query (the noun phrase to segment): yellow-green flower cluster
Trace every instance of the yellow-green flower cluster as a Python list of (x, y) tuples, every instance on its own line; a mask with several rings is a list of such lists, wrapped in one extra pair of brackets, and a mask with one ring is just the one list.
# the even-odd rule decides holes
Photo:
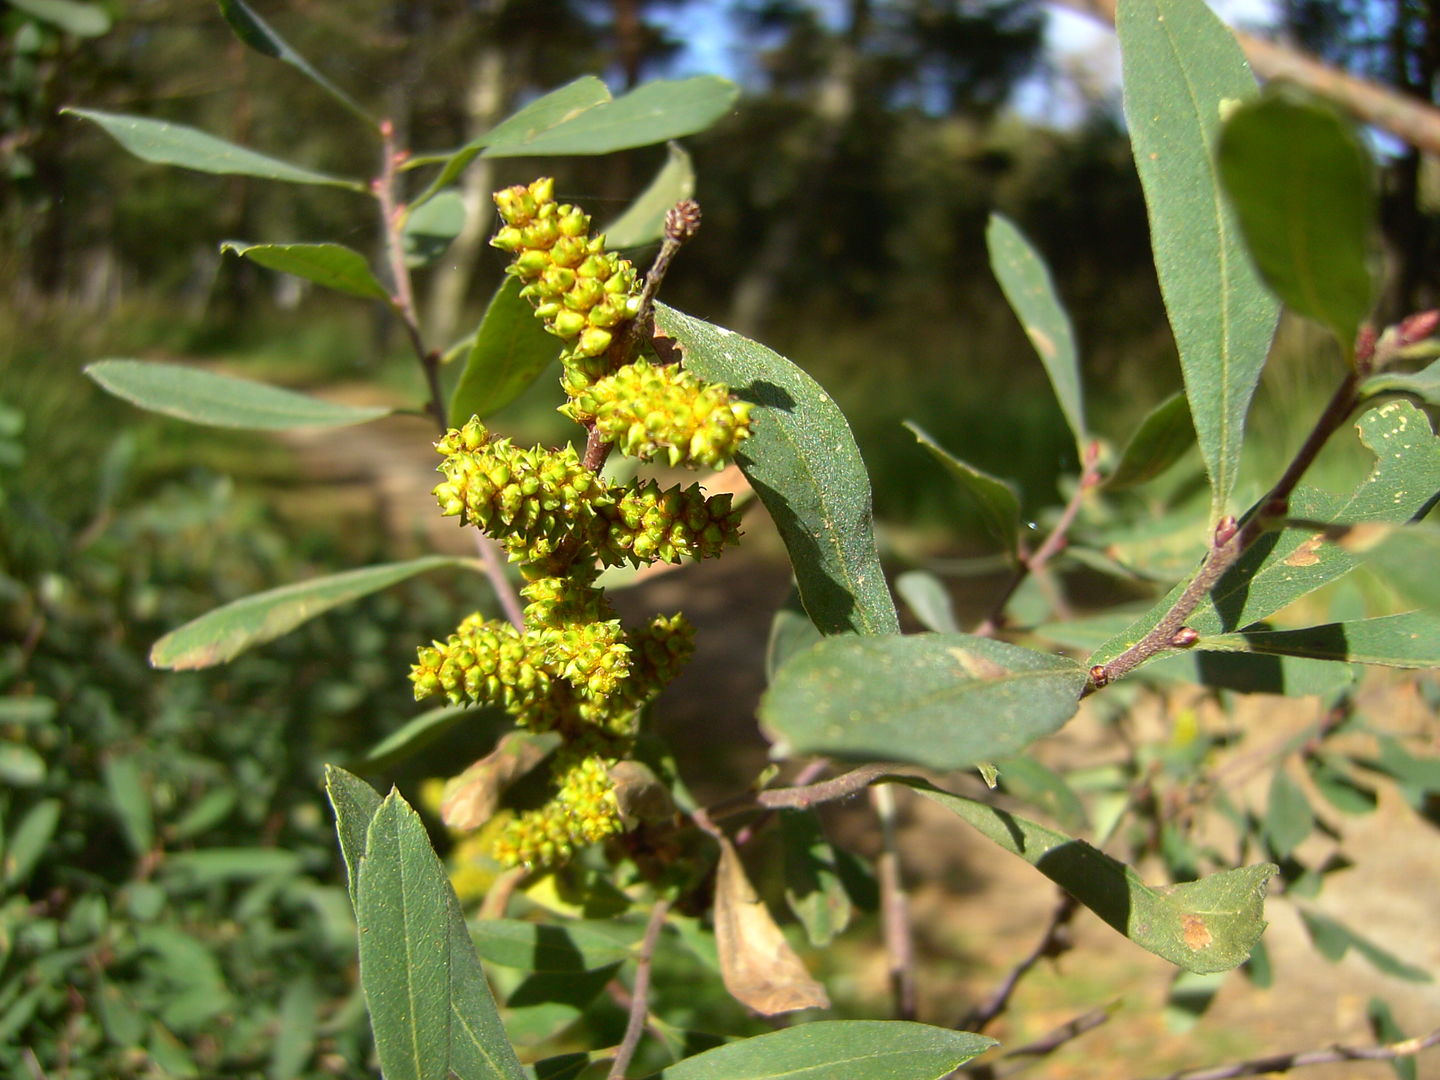
[(608, 762), (600, 756), (562, 750), (556, 754), (551, 776), (555, 791), (553, 798), (541, 808), (523, 812), (507, 823), (495, 843), (494, 854), (500, 862), (510, 865), (545, 865), (565, 861), (579, 848), (604, 839), (621, 831), (622, 825), (614, 788), (608, 774)]
[(740, 520), (728, 492), (706, 497), (698, 486), (662, 490), (653, 482), (613, 486), (584, 468), (573, 449), (516, 448), (508, 439), (492, 439), (477, 418), (452, 431), (436, 445), (446, 458), (439, 468), (446, 479), (433, 490), (444, 516), (458, 516), (505, 543), (513, 560), (543, 565), (564, 548), (571, 565), (592, 566), (595, 559), (608, 566), (713, 557), (738, 540)]
[(728, 387), (717, 383), (708, 383), (675, 365), (660, 366), (642, 360), (626, 365), (582, 392), (563, 411), (578, 418), (593, 418), (596, 429), (628, 455), (648, 461), (663, 453), (672, 467), (682, 463), (722, 469), (734, 455), (739, 443), (750, 435), (750, 403), (733, 400)]
[(590, 218), (574, 206), (554, 202), (554, 179), (542, 178), (526, 186), (518, 185), (496, 193), (495, 202), (505, 224), (490, 243), (515, 256), (507, 271), (526, 283), (520, 293), (533, 302), (547, 329), (567, 343), (561, 357), (566, 391), (573, 396), (612, 370), (606, 357), (618, 328), (639, 314), (641, 289), (633, 264), (604, 248), (604, 235), (589, 236)]

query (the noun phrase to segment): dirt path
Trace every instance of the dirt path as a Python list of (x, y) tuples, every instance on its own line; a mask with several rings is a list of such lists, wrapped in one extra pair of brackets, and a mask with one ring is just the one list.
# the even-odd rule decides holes
[[(1258, 989), (1236, 973), (1224, 982), (1213, 1005), (1193, 1032), (1168, 1030), (1161, 1009), (1175, 969), (1131, 945), (1086, 912), (1075, 923), (1080, 948), (1027, 980), (1005, 1022), (992, 1033), (1011, 1045), (1031, 1039), (1097, 1005), (1116, 1002), (1111, 1021), (1047, 1060), (1034, 1074), (1061, 1080), (1118, 1080), (1263, 1054), (1372, 1041), (1364, 1014), (1372, 994), (1387, 999), (1400, 1023), (1413, 1036), (1440, 1025), (1440, 983), (1414, 984), (1384, 976), (1353, 952), (1332, 965), (1311, 948), (1293, 903), (1277, 897), (1266, 907), (1271, 924), (1266, 937), (1277, 975), (1272, 989)], [(698, 656), (656, 709), (659, 728), (675, 745), (683, 773), (706, 799), (747, 784), (765, 761), (765, 746), (752, 719), (762, 686), (764, 648), (771, 616), (788, 589), (788, 573), (773, 528), (758, 507), (747, 520), (747, 543), (725, 559), (675, 571), (612, 594), (627, 621), (655, 611), (683, 610), (698, 627)], [(905, 799), (902, 840), (921, 957), (922, 1019), (949, 1024), (1033, 945), (1054, 902), (1054, 889), (1030, 867), (987, 843), (928, 800)], [(1336, 917), (1409, 963), (1440, 972), (1440, 832), (1428, 826), (1391, 790), (1375, 813), (1354, 819), (1321, 810), (1338, 837), (1313, 836), (1300, 855), (1318, 857), (1338, 846), (1358, 865), (1331, 876), (1313, 908)], [(434, 512), (432, 430), (421, 418), (396, 417), (360, 428), (287, 437), (320, 498), (339, 498), (354, 512), (383, 522), (400, 551), (474, 553), (472, 537)], [(826, 968), (837, 998), (871, 1013), (886, 993), (874, 937), (854, 932), (817, 961)], [(1240, 716), (1249, 744), (1268, 745), (1317, 721), (1314, 700), (1241, 698)], [(1061, 733), (1036, 747), (1042, 759), (1059, 768), (1119, 757), (1109, 730), (1085, 712)], [(1382, 677), (1367, 706), (1369, 720), (1397, 733), (1436, 732), (1435, 722), (1411, 686)], [(1303, 1070), (1305, 1080), (1350, 1080), (1393, 1076), (1384, 1063), (1352, 1063)], [(841, 808), (834, 825), (850, 845), (867, 850), (875, 841), (863, 810)], [(1440, 1052), (1420, 1060), (1419, 1077), (1440, 1078)], [(1263, 809), (1263, 783), (1235, 793)], [(1158, 729), (1168, 724), (1158, 713), (1148, 721)]]

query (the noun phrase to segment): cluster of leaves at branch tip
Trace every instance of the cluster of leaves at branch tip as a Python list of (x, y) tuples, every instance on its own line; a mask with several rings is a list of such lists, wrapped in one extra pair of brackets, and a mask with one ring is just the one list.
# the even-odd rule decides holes
[[(699, 485), (662, 489), (652, 480), (613, 485), (588, 468), (573, 448), (517, 447), (473, 418), (437, 442), (444, 479), (434, 490), (442, 515), (459, 517), (501, 543), (524, 577), (524, 628), (472, 614), (446, 639), (420, 648), (411, 675), (417, 699), (444, 694), (452, 703), (500, 706), (525, 730), (559, 733), (562, 745), (549, 759), (549, 801), (511, 817), (498, 832), (493, 855), (505, 865), (550, 865), (566, 861), (579, 848), (615, 835), (625, 827), (611, 769), (631, 754), (642, 710), (678, 672), (693, 651), (693, 629), (681, 615), (657, 616), (641, 628), (624, 627), (596, 581), (600, 567), (711, 558), (738, 540), (740, 516), (727, 493), (707, 497)], [(628, 325), (640, 314), (642, 292), (630, 263), (604, 250), (604, 236), (589, 237), (589, 218), (577, 208), (554, 202), (552, 180), (544, 179), (495, 194), (504, 225), (492, 242), (515, 256), (508, 271), (519, 277), (544, 326), (564, 341), (562, 383), (570, 400), (561, 410), (633, 456), (687, 466), (723, 467), (749, 432), (749, 404), (732, 400), (729, 389), (679, 368), (625, 356)]]

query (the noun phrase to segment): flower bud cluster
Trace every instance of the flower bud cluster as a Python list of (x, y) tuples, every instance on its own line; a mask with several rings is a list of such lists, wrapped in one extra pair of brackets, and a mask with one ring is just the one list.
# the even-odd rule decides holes
[(614, 787), (608, 775), (608, 763), (602, 756), (563, 750), (556, 754), (552, 772), (554, 797), (541, 808), (523, 812), (507, 823), (495, 843), (494, 852), (497, 859), (506, 865), (546, 865), (565, 861), (579, 848), (604, 839), (621, 831), (622, 825)]
[(596, 429), (628, 455), (649, 461), (663, 453), (670, 466), (685, 464), (723, 468), (733, 456), (740, 442), (750, 435), (750, 403), (733, 400), (728, 387), (717, 383), (708, 383), (674, 365), (659, 366), (642, 360), (626, 365), (582, 392), (563, 411), (578, 418), (593, 418)]
[(604, 235), (589, 236), (590, 218), (576, 207), (554, 202), (554, 179), (544, 178), (525, 186), (516, 186), (496, 193), (495, 202), (505, 224), (490, 243), (515, 256), (507, 271), (525, 283), (520, 294), (531, 300), (548, 330), (567, 343), (561, 356), (566, 390), (573, 396), (610, 371), (606, 357), (618, 328), (640, 313), (641, 287), (632, 263), (605, 250)]

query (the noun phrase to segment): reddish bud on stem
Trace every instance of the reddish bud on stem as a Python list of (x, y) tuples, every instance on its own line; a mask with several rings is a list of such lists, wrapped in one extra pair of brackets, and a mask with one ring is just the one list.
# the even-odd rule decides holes
[(1187, 648), (1197, 643), (1200, 637), (1199, 633), (1191, 627), (1183, 626), (1173, 634), (1170, 640), (1170, 646), (1178, 648)]
[(1440, 324), (1440, 310), (1433, 309), (1410, 315), (1399, 323), (1398, 328), (1400, 343), (1402, 347), (1413, 345), (1431, 336)]

